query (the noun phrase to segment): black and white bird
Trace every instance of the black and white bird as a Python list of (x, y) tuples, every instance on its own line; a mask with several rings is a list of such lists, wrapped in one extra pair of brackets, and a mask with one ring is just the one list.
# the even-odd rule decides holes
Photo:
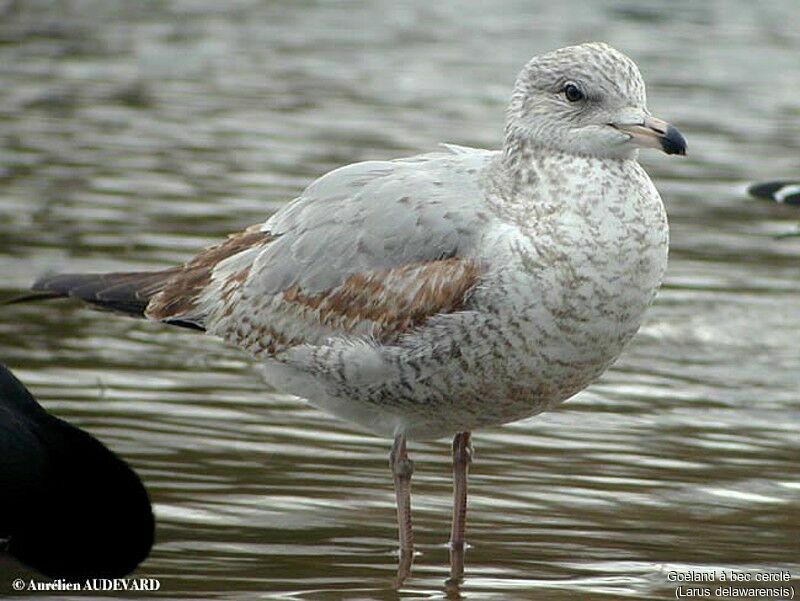
[(752, 196), (756, 198), (773, 201), (782, 204), (800, 206), (800, 180), (771, 180), (773, 181), (759, 182), (748, 187), (748, 193)]

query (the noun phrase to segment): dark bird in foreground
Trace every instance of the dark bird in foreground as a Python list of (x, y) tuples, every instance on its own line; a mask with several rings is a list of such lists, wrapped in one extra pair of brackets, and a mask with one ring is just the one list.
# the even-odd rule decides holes
[(48, 577), (75, 580), (101, 577), (114, 578), (128, 575), (148, 555), (154, 540), (154, 519), (148, 494), (139, 478), (129, 466), (90, 434), (48, 413), (8, 369), (0, 363), (0, 548)]

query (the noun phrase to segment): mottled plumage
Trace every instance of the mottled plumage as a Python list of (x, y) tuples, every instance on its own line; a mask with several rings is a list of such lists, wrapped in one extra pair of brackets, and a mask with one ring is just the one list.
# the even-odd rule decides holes
[[(667, 264), (668, 230), (661, 199), (637, 160), (639, 147), (659, 148), (670, 154), (684, 154), (685, 142), (676, 129), (648, 114), (644, 86), (635, 63), (607, 45), (593, 43), (561, 49), (532, 59), (519, 74), (508, 110), (502, 148), (496, 152), (447, 145), (442, 151), (404, 159), (358, 163), (327, 173), (270, 219), (197, 256), (184, 266), (163, 272), (163, 282), (143, 275), (141, 291), (122, 280), (148, 318), (198, 327), (246, 350), (260, 361), (270, 384), (379, 435), (396, 437), (392, 461), (401, 508), (410, 473), (405, 438), (456, 435), (458, 463), (464, 470), (470, 430), (529, 417), (567, 399), (596, 379), (617, 357), (639, 327), (661, 281)], [(41, 281), (36, 287), (49, 293), (76, 294), (58, 278)], [(103, 291), (89, 286), (86, 300), (97, 303)], [(86, 276), (72, 276), (73, 284), (86, 286)], [(410, 547), (410, 523), (400, 542)]]

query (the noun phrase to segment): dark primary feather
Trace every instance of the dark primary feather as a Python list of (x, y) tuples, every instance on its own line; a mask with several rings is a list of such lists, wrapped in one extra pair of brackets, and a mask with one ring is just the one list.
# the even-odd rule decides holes
[(7, 368), (0, 364), (0, 538), (8, 540), (6, 551), (18, 559), (50, 577), (77, 580), (94, 577), (121, 577), (131, 572), (148, 554), (153, 543), (154, 519), (147, 492), (138, 477), (129, 466), (91, 435), (47, 413)]
[[(226, 240), (204, 250), (183, 265), (159, 271), (141, 272), (121, 272), (101, 274), (59, 274), (41, 278), (32, 285), (33, 293), (9, 301), (15, 303), (65, 297), (78, 299), (95, 307), (138, 317), (148, 316), (169, 324), (204, 331), (203, 318), (193, 313), (197, 300), (212, 280), (214, 270), (219, 263), (236, 254), (259, 248), (276, 238), (269, 232), (261, 231), (259, 224), (229, 236)], [(155, 310), (150, 304), (154, 300)]]
[[(137, 317), (143, 317), (149, 301), (166, 287), (171, 280), (179, 273), (180, 268), (171, 268), (166, 270), (151, 272), (124, 272), (101, 274), (62, 274), (44, 277), (36, 281), (32, 287), (33, 294), (15, 299), (11, 302), (21, 302), (65, 297), (78, 299), (98, 308), (118, 312)], [(179, 320), (165, 320), (170, 324), (193, 329), (204, 330), (201, 325), (191, 322)]]
[(32, 287), (33, 292), (41, 292), (56, 297), (68, 297), (75, 298), (99, 307), (142, 317), (150, 298), (161, 290), (174, 273), (174, 269), (156, 272), (127, 272), (100, 274), (62, 274), (44, 277), (36, 281)]

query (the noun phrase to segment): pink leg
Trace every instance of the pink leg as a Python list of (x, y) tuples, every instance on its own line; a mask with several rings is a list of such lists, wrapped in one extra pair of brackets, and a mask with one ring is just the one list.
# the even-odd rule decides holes
[(390, 455), (390, 464), (392, 471), (396, 496), (397, 512), (400, 548), (401, 554), (413, 551), (413, 534), (411, 518), (411, 501), (410, 497), (411, 479), (414, 469), (414, 464), (408, 457), (405, 436), (399, 434), (395, 439)]
[(453, 439), (453, 463), (454, 499), (450, 546), (450, 577), (447, 582), (448, 586), (458, 586), (463, 579), (464, 567), (465, 536), (467, 499), (467, 475), (469, 466), (472, 460), (472, 449), (469, 432), (460, 432)]
[(469, 466), (472, 460), (472, 450), (469, 432), (460, 432), (453, 439), (453, 467), (454, 495), (453, 514), (450, 545), (454, 548), (462, 549), (465, 544), (465, 537), (467, 502), (467, 475)]

